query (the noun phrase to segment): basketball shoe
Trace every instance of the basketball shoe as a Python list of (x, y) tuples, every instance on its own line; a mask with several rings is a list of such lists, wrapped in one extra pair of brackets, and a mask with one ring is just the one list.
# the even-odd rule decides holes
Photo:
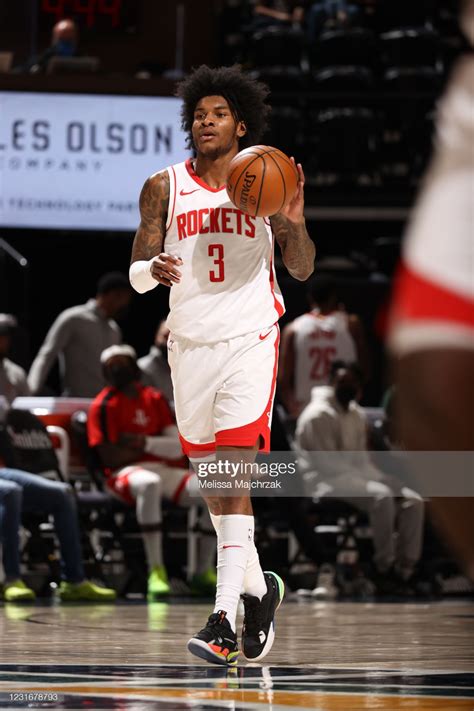
[(284, 597), (284, 583), (278, 575), (267, 570), (264, 575), (268, 590), (261, 600), (257, 597), (246, 594), (241, 595), (244, 605), (244, 618), (242, 630), (242, 650), (245, 657), (250, 661), (258, 661), (265, 657), (271, 649), (274, 640), (275, 630), (274, 616)]
[(34, 600), (36, 596), (34, 591), (26, 586), (24, 582), (20, 579), (6, 582), (3, 589), (3, 597), (6, 602), (21, 602)]
[(232, 665), (236, 664), (239, 653), (236, 634), (232, 630), (230, 624), (226, 618), (226, 612), (221, 610), (210, 615), (206, 626), (189, 640), (187, 646), (189, 651), (193, 654), (211, 663), (223, 665)]
[(111, 602), (115, 600), (117, 595), (115, 590), (94, 583), (88, 580), (85, 580), (79, 583), (74, 583), (65, 581), (61, 581), (58, 591), (59, 598), (63, 601), (68, 602), (84, 601), (99, 602)]
[(171, 590), (166, 569), (164, 566), (156, 566), (151, 569), (148, 579), (147, 596), (148, 601), (151, 602), (158, 600), (162, 597), (170, 594)]

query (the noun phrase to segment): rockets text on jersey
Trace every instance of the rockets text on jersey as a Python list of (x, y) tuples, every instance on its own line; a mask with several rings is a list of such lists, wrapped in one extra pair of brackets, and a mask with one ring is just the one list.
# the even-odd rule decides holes
[(273, 261), (273, 236), (269, 219), (256, 218), (242, 212), (231, 203), (224, 186), (218, 189), (211, 188), (195, 174), (190, 160), (167, 168), (170, 178), (170, 194), (164, 251), (182, 259), (180, 284), (172, 284), (170, 292), (170, 312), (167, 323), (173, 338), (182, 338), (199, 343), (211, 343), (229, 339), (255, 331), (270, 328), (284, 314), (284, 304), (276, 279)]

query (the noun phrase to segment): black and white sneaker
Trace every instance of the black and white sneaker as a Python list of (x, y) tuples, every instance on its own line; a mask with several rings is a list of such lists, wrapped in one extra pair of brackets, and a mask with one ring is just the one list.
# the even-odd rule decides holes
[(232, 630), (230, 624), (226, 618), (226, 612), (220, 610), (210, 615), (206, 626), (189, 640), (187, 646), (188, 650), (193, 654), (211, 663), (223, 665), (236, 665), (239, 653), (236, 634)]
[(266, 571), (264, 575), (267, 586), (267, 592), (262, 599), (246, 594), (242, 595), (245, 610), (242, 631), (242, 650), (245, 657), (250, 661), (258, 661), (264, 658), (272, 648), (275, 634), (274, 616), (284, 597), (284, 583), (278, 575), (272, 572)]

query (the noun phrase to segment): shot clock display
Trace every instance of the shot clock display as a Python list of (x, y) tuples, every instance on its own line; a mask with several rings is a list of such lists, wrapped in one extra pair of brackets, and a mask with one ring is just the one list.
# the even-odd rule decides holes
[(135, 30), (141, 4), (140, 0), (40, 0), (40, 27), (50, 29), (55, 23), (64, 18), (73, 18), (81, 28), (93, 31), (106, 32), (121, 32), (128, 33)]

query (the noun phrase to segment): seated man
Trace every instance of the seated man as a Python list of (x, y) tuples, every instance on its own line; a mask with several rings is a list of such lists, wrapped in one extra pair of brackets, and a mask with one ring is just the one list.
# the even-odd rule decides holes
[[(128, 345), (115, 345), (104, 350), (101, 356), (105, 379), (110, 384), (98, 394), (91, 405), (88, 418), (88, 437), (90, 446), (96, 448), (107, 477), (106, 483), (109, 490), (123, 500), (136, 506), (137, 519), (141, 527), (149, 571), (148, 588), (148, 599), (152, 600), (171, 592), (163, 559), (161, 526), (162, 522), (161, 503), (162, 497), (182, 506), (190, 506), (198, 491), (196, 476), (186, 469), (176, 426), (168, 404), (161, 392), (140, 383), (140, 371), (134, 349)], [(198, 574), (193, 581), (194, 591), (208, 592), (215, 590), (214, 557), (217, 549), (214, 536), (202, 536)], [(206, 507), (203, 529), (213, 531)]]
[(313, 387), (311, 400), (298, 419), (296, 430), (296, 442), (302, 472), (317, 472), (316, 489), (320, 490), (318, 495), (329, 495), (344, 501), (369, 514), (373, 534), (375, 575), (381, 591), (397, 588), (407, 588), (406, 583), (412, 576), (421, 555), (424, 518), (424, 504), (422, 498), (415, 492), (378, 470), (371, 461), (367, 449), (366, 422), (363, 410), (358, 406), (356, 401), (361, 389), (362, 380), (359, 368), (355, 365), (348, 365), (341, 361), (335, 361), (332, 366), (329, 386)]
[(22, 512), (39, 512), (53, 515), (56, 534), (60, 543), (63, 578), (59, 588), (59, 598), (64, 601), (80, 601), (107, 602), (115, 600), (116, 594), (114, 590), (97, 585), (84, 579), (79, 528), (75, 501), (71, 487), (67, 484), (42, 478), (41, 476), (10, 468), (0, 468), (0, 541), (3, 546), (3, 564), (5, 575), (3, 594), (5, 601), (18, 602), (35, 599), (35, 593), (21, 580), (20, 563), (19, 532)]

